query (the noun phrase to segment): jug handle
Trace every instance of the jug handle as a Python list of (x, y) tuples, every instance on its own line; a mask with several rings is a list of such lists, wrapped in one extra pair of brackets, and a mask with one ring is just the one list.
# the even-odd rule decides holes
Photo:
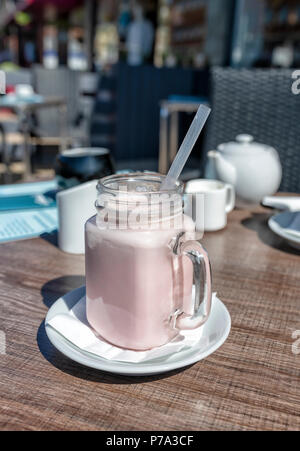
[[(195, 287), (195, 294), (193, 311), (192, 315), (186, 313), (179, 309), (175, 311), (170, 320), (173, 328), (181, 330), (190, 330), (198, 328), (206, 322), (210, 314), (212, 302), (212, 291), (211, 268), (209, 258), (207, 252), (198, 241), (182, 241), (183, 233), (178, 235), (175, 244), (172, 249), (174, 254), (178, 256), (187, 256), (192, 261)], [(203, 270), (204, 276), (204, 290), (203, 299), (201, 299), (201, 270)]]

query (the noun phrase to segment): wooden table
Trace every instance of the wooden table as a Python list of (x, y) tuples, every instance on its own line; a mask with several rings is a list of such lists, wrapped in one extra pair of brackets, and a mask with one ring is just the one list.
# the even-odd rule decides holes
[(229, 217), (228, 229), (220, 232), (206, 235), (204, 241), (210, 255), (213, 269), (214, 287), (232, 315), (232, 330), (226, 343), (216, 352), (205, 360), (184, 369), (153, 377), (127, 377), (111, 375), (83, 367), (66, 358), (53, 348), (46, 337), (43, 320), (48, 309), (59, 296), (84, 283), (84, 257), (63, 254), (51, 242), (41, 239), (0, 245), (0, 328), (6, 335), (6, 355), (0, 355), (0, 429), (69, 430), (79, 429), (98, 430), (283, 430), (300, 429), (300, 355), (292, 353), (292, 333), (300, 329), (300, 253), (288, 247), (267, 228), (266, 221), (271, 211), (259, 207), (253, 212), (235, 210)]

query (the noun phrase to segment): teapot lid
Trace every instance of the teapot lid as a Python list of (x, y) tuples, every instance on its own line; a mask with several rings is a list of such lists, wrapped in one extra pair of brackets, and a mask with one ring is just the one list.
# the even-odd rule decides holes
[(218, 147), (218, 150), (225, 153), (237, 153), (241, 154), (241, 152), (245, 153), (248, 151), (252, 153), (255, 152), (260, 152), (269, 149), (269, 146), (259, 143), (255, 142), (253, 136), (248, 134), (241, 134), (236, 137), (236, 141), (232, 141), (227, 143), (220, 144)]

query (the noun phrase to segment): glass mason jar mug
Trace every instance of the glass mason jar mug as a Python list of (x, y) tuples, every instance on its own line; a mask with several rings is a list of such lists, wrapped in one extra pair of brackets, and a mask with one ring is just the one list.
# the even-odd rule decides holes
[[(159, 192), (163, 176), (149, 173), (135, 173), (104, 177), (98, 182), (97, 214), (87, 221), (85, 230), (86, 250), (86, 289), (87, 319), (94, 330), (110, 343), (123, 348), (137, 350), (144, 350), (163, 345), (178, 335), (181, 330), (194, 329), (204, 324), (208, 318), (211, 308), (211, 273), (208, 255), (199, 242), (195, 240), (195, 224), (189, 216), (184, 215), (182, 198), (183, 186), (179, 181), (172, 192)], [(192, 300), (193, 278), (195, 285), (195, 294)]]

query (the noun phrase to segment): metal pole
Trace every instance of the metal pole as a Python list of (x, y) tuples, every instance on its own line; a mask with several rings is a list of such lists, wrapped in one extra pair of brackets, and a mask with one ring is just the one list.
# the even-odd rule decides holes
[(95, 4), (94, 0), (85, 0), (84, 5), (84, 29), (85, 47), (87, 62), (87, 71), (91, 71), (93, 67), (93, 38), (94, 22), (95, 18), (94, 16), (95, 8)]
[(177, 153), (178, 147), (178, 123), (179, 115), (178, 111), (172, 111), (170, 119), (170, 150), (169, 152), (170, 162), (168, 163), (172, 163)]
[(168, 109), (163, 106), (161, 106), (160, 113), (160, 127), (159, 134), (160, 132), (159, 139), (159, 172), (162, 174), (166, 174), (169, 165), (168, 144)]

